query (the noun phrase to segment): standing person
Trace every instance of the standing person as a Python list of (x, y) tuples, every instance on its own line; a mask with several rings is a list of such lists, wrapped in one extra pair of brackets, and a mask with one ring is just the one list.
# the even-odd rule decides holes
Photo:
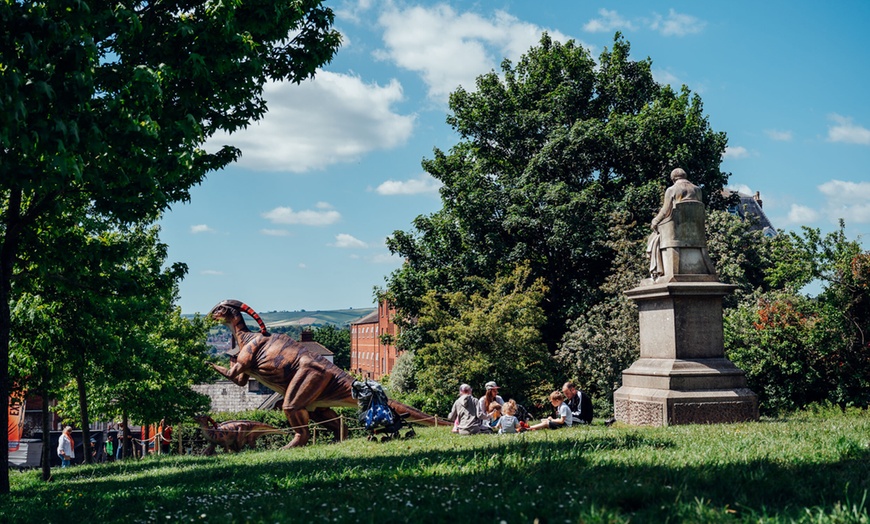
[(530, 427), (531, 431), (542, 429), (558, 429), (571, 426), (573, 422), (573, 418), (570, 410), (564, 401), (564, 395), (559, 391), (553, 391), (549, 396), (550, 401), (559, 416), (558, 418), (548, 417), (547, 419), (543, 419), (540, 423)]
[(478, 404), (472, 396), (472, 389), (470, 385), (466, 384), (461, 384), (459, 391), (460, 395), (454, 403), (450, 413), (448, 416), (448, 421), (458, 420), (455, 432), (461, 435), (474, 435), (480, 433), (481, 421), (478, 415)]
[(75, 445), (71, 434), (72, 430), (72, 426), (66, 426), (63, 430), (58, 443), (57, 453), (61, 460), (61, 467), (65, 468), (71, 465), (71, 460), (75, 458), (75, 452), (74, 454)]
[(165, 419), (161, 419), (160, 424), (160, 428), (159, 432), (160, 438), (161, 443), (160, 444), (161, 454), (169, 454), (171, 450), (172, 427), (166, 424)]
[(484, 432), (491, 432), (491, 422), (499, 415), (496, 413), (495, 404), (501, 407), (504, 403), (503, 398), (498, 395), (499, 387), (495, 381), (490, 381), (485, 384), (486, 393), (478, 401), (479, 416), (481, 420), (481, 425)]
[(582, 390), (577, 389), (573, 382), (568, 381), (562, 386), (562, 392), (565, 397), (565, 402), (568, 406), (572, 414), (573, 422), (577, 424), (591, 424), (593, 417), (593, 410), (591, 400)]
[(519, 432), (519, 420), (516, 415), (518, 409), (515, 401), (512, 399), (505, 403), (502, 409), (504, 413), (499, 418), (494, 427), (498, 429), (498, 434), (509, 434)]

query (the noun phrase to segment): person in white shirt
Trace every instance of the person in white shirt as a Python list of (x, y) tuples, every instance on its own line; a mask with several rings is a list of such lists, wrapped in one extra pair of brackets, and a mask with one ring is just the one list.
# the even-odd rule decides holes
[(71, 465), (71, 460), (75, 458), (74, 448), (75, 449), (74, 441), (71, 434), (72, 430), (71, 426), (66, 426), (63, 430), (58, 443), (57, 453), (61, 460), (61, 467), (65, 468)]
[(558, 429), (571, 426), (573, 422), (573, 418), (570, 410), (564, 401), (564, 396), (561, 391), (553, 391), (548, 398), (559, 416), (558, 418), (548, 417), (544, 419), (538, 424), (530, 426), (529, 430), (548, 429)]

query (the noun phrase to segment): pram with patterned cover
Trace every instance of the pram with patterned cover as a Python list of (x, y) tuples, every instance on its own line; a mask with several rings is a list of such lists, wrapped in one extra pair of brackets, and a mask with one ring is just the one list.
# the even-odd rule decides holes
[(352, 396), (357, 400), (360, 410), (358, 416), (359, 421), (369, 433), (368, 440), (373, 441), (378, 439), (377, 435), (382, 434), (380, 441), (386, 441), (400, 437), (400, 430), (407, 425), (409, 429), (402, 438), (410, 438), (414, 436), (415, 432), (406, 421), (407, 414), (401, 415), (389, 406), (389, 399), (380, 383), (366, 379), (362, 381), (354, 381), (352, 385)]

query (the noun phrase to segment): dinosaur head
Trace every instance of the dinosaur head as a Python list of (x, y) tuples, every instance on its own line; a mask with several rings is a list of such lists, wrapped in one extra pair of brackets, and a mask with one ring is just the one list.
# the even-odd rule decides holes
[(250, 306), (237, 300), (229, 299), (221, 302), (212, 308), (208, 315), (215, 320), (224, 324), (230, 324), (236, 316), (239, 316), (241, 312), (247, 313), (256, 321), (262, 334), (268, 336), (269, 333), (262, 319)]

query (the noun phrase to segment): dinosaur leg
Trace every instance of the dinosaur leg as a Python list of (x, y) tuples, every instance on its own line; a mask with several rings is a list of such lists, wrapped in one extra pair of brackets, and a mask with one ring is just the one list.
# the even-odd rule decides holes
[(308, 442), (310, 438), (310, 431), (308, 427), (309, 419), (309, 412), (303, 408), (291, 408), (289, 409), (285, 407), (284, 410), (285, 415), (292, 428), (294, 429), (295, 435), (291, 442), (283, 447), (283, 449), (289, 449), (295, 447), (305, 446)]
[(318, 399), (329, 384), (329, 376), (325, 376), (320, 369), (312, 369), (301, 366), (287, 386), (283, 406), (284, 413), (296, 434), (289, 444), (283, 449), (305, 446), (310, 438), (308, 426), (310, 414), (306, 407)]
[(319, 408), (310, 414), (311, 419), (325, 427), (332, 433), (335, 441), (341, 441), (347, 438), (347, 430), (345, 425), (334, 410), (330, 408)]

